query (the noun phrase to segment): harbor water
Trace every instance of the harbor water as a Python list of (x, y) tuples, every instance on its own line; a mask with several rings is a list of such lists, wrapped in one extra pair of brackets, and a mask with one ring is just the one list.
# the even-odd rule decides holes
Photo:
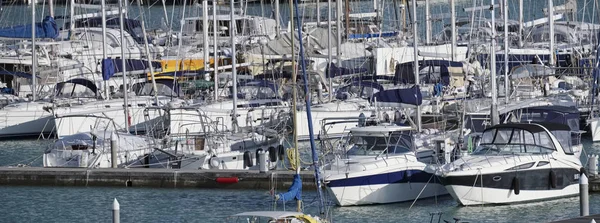
[[(0, 186), (0, 222), (110, 222), (113, 198), (117, 198), (121, 206), (121, 214), (122, 222), (226, 222), (227, 216), (246, 211), (283, 210), (296, 210), (295, 202), (275, 203), (267, 190), (183, 189), (113, 187), (45, 187), (33, 186)], [(579, 197), (573, 197), (525, 204), (494, 206), (476, 206), (460, 207), (449, 195), (435, 198), (393, 204), (350, 207), (337, 207), (329, 204), (329, 212), (333, 217), (334, 222), (412, 222), (416, 223), (427, 222), (438, 222), (438, 219), (454, 222), (453, 217), (470, 222), (545, 222), (576, 217), (579, 215)], [(0, 142), (0, 166), (16, 166), (21, 165), (42, 166), (41, 157), (45, 149), (52, 141), (41, 141), (12, 141)], [(303, 194), (305, 213), (318, 214), (317, 193), (312, 189), (305, 188)], [(590, 214), (600, 214), (600, 194), (590, 194)], [(588, 139), (584, 142), (586, 154), (600, 154), (600, 144), (593, 144)], [(283, 192), (288, 189), (275, 185), (275, 192)]]

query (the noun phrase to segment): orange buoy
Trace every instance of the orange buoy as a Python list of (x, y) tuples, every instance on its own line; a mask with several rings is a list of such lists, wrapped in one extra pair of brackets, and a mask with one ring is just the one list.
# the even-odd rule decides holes
[(217, 179), (216, 177), (216, 182), (222, 184), (232, 184), (237, 183), (239, 182), (239, 178), (237, 177), (218, 177)]

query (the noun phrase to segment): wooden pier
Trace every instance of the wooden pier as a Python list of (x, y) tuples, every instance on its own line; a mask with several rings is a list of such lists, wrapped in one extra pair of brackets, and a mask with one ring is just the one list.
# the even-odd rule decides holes
[[(175, 188), (215, 188), (238, 189), (271, 189), (272, 182), (276, 183), (278, 189), (289, 187), (293, 181), (294, 171), (273, 171), (262, 173), (250, 170), (190, 170), (145, 168), (135, 169), (97, 169), (75, 168), (52, 168), (30, 167), (0, 167), (0, 185), (54, 186), (91, 186), (138, 187)], [(304, 190), (315, 190), (314, 171), (302, 171), (301, 175)]]

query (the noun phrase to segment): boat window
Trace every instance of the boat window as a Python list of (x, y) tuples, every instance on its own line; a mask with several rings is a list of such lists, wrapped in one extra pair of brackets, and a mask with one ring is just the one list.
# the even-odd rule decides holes
[(383, 153), (394, 154), (404, 153), (412, 151), (412, 139), (411, 135), (403, 132), (402, 133), (398, 132), (399, 133), (392, 133), (389, 137), (379, 136), (352, 136), (350, 142), (353, 142), (355, 144), (348, 150), (347, 155), (362, 155), (375, 156), (379, 155)]
[(276, 94), (272, 89), (268, 87), (252, 86), (241, 86), (239, 91), (239, 95), (243, 98), (247, 100), (254, 99), (270, 99), (277, 98)]
[(495, 144), (505, 144), (509, 143), (510, 139), (510, 138), (512, 135), (512, 129), (499, 129), (496, 134), (494, 141)]
[(539, 161), (537, 165), (537, 167), (548, 165), (550, 163), (547, 161)]
[(489, 143), (491, 144), (493, 142), (496, 131), (485, 131), (482, 135), (481, 139), (481, 143), (484, 144)]
[[(171, 87), (166, 85), (162, 83), (156, 83), (158, 94), (156, 95), (166, 96), (170, 96), (177, 97), (178, 95)], [(150, 83), (145, 83), (143, 86), (136, 91), (136, 95), (141, 96), (154, 96), (154, 92), (153, 85)]]
[(496, 155), (511, 154), (534, 153), (550, 153), (556, 150), (549, 136), (546, 132), (539, 132), (533, 133), (526, 130), (520, 129), (500, 128), (502, 129), (492, 129), (484, 132), (482, 136), (482, 140), (480, 144), (473, 153), (475, 155)]
[(535, 163), (536, 162), (532, 162), (530, 163), (519, 165), (505, 170), (518, 170), (527, 169), (533, 167), (533, 166)]
[(75, 97), (79, 98), (84, 97), (95, 97), (95, 93), (89, 88), (83, 85), (72, 83), (64, 83), (61, 88), (57, 89), (56, 96), (60, 98), (71, 98)]
[(572, 154), (574, 153), (572, 149), (572, 142), (571, 131), (552, 131), (552, 133), (556, 138), (562, 147), (565, 154)]

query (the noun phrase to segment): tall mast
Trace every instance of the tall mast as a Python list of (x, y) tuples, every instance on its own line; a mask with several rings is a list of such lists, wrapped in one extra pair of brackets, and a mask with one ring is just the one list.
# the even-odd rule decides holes
[(275, 0), (275, 13), (274, 13), (276, 25), (275, 30), (276, 28), (276, 37), (279, 38), (280, 36), (281, 30), (280, 9), (279, 4), (279, 0)]
[(509, 67), (509, 56), (508, 52), (509, 52), (508, 30), (508, 0), (502, 0), (503, 2), (503, 8), (502, 6), (503, 11), (504, 40), (504, 85), (505, 99), (505, 103), (508, 104), (509, 102), (509, 98), (510, 94), (509, 89), (508, 71)]
[(343, 29), (341, 21), (342, 11), (342, 5), (341, 0), (336, 0), (336, 23), (337, 37), (336, 62), (337, 66), (341, 68), (341, 53), (342, 35), (342, 31)]
[(36, 0), (31, 0), (32, 4), (31, 8), (32, 14), (32, 45), (32, 84), (31, 88), (32, 94), (32, 101), (35, 101), (36, 99), (37, 75), (36, 77), (37, 63), (36, 42), (36, 11), (35, 7), (37, 3)]
[(345, 19), (345, 34), (346, 38), (349, 38), (350, 16), (349, 17), (350, 11), (350, 7), (349, 0), (345, 0)]
[(491, 28), (492, 36), (492, 40), (490, 52), (491, 57), (490, 68), (491, 74), (492, 96), (491, 115), (492, 125), (496, 125), (499, 124), (498, 108), (497, 103), (497, 96), (496, 73), (496, 34), (495, 11), (495, 0), (491, 0), (491, 18), (492, 30)]
[(329, 102), (333, 101), (333, 95), (332, 78), (331, 69), (332, 59), (332, 55), (331, 48), (333, 47), (331, 43), (332, 25), (331, 20), (332, 22), (332, 0), (328, 0), (327, 4), (328, 4), (327, 8), (328, 12), (328, 20), (327, 24), (328, 32), (327, 36), (328, 60), (327, 66), (329, 73), (328, 83), (329, 91)]
[(230, 0), (230, 8), (231, 6), (230, 15), (230, 19), (229, 30), (231, 45), (232, 63), (233, 95), (233, 99), (232, 122), (232, 128), (233, 132), (237, 132), (238, 128), (237, 123), (237, 88), (236, 53), (236, 48), (234, 39), (236, 30), (235, 24), (234, 13), (234, 0)]
[[(413, 54), (414, 58), (413, 63), (413, 70), (415, 77), (415, 85), (418, 91), (419, 90), (420, 90), (419, 70), (418, 59), (418, 31), (416, 13), (417, 12), (416, 8), (416, 0), (412, 0), (412, 13), (413, 21), (412, 19), (413, 33)], [(417, 104), (416, 109), (416, 119), (417, 131), (420, 132), (422, 128), (421, 123), (421, 106)]]
[(524, 20), (523, 13), (523, 0), (519, 0), (519, 34), (518, 32), (519, 38), (519, 47), (522, 47), (523, 45), (523, 24)]
[(218, 65), (219, 63), (217, 55), (218, 55), (218, 43), (219, 29), (217, 21), (217, 2), (218, 1), (214, 0), (212, 1), (213, 9), (213, 54), (214, 60), (213, 64), (214, 70), (214, 100), (216, 101), (218, 98)]
[(203, 20), (203, 54), (204, 58), (203, 60), (204, 66), (204, 70), (207, 70), (209, 66), (209, 59), (210, 61), (209, 54), (209, 33), (208, 6), (208, 0), (203, 0), (202, 2), (203, 16), (202, 14)]
[(69, 34), (69, 39), (71, 39), (75, 28), (75, 22), (74, 18), (75, 14), (75, 0), (70, 0), (70, 16), (69, 21), (70, 19)]
[[(321, 214), (325, 214), (324, 207), (323, 196), (321, 188), (321, 182), (319, 170), (318, 165), (318, 156), (316, 152), (316, 146), (315, 142), (313, 126), (311, 108), (311, 99), (309, 91), (306, 71), (306, 67), (304, 55), (304, 51), (302, 37), (302, 33), (300, 28), (297, 29), (300, 49), (300, 55), (301, 65), (303, 77), (304, 86), (304, 90), (307, 95), (305, 98), (306, 110), (308, 122), (309, 136), (311, 147), (311, 152), (313, 160), (313, 165), (315, 172), (315, 178), (320, 204), (319, 208)], [(299, 15), (298, 8), (298, 0), (294, 0), (295, 15)], [(301, 27), (300, 19), (296, 16), (296, 21), (297, 27)]]
[(121, 35), (120, 33), (121, 49), (122, 70), (123, 80), (123, 95), (124, 105), (125, 123), (126, 131), (129, 132), (130, 123), (129, 122), (129, 115), (128, 92), (127, 70), (126, 63), (125, 50), (127, 48), (124, 36), (124, 15), (125, 13), (123, 9), (124, 0), (119, 0), (119, 5), (120, 25), (120, 29)]
[[(426, 24), (425, 22), (426, 30), (425, 28), (426, 34), (426, 43), (427, 45), (431, 44), (432, 37), (431, 22), (430, 8), (430, 4), (429, 0), (425, 0), (425, 14), (426, 20), (425, 18)], [(451, 6), (453, 11), (453, 15), (455, 15), (455, 7), (453, 6)], [(452, 4), (455, 2), (452, 0)], [(455, 24), (454, 21), (453, 24)]]
[[(457, 43), (456, 41), (457, 37), (456, 30), (456, 13), (455, 0), (450, 0), (451, 14), (451, 60), (454, 61), (456, 60), (456, 47)], [(416, 13), (415, 9), (414, 11), (413, 9), (413, 13)], [(414, 5), (414, 8), (416, 8), (416, 5)], [(416, 14), (412, 16), (416, 17)]]
[(549, 34), (550, 32), (549, 39), (550, 43), (549, 50), (549, 60), (548, 66), (553, 66), (555, 65), (554, 56), (554, 18), (553, 20), (554, 11), (553, 0), (548, 0), (548, 8), (549, 28)]
[(55, 0), (50, 0), (48, 1), (49, 5), (49, 14), (53, 19), (54, 17), (54, 5), (53, 1)]
[[(292, 68), (293, 96), (292, 104), (293, 114), (293, 120), (294, 126), (299, 125), (297, 115), (297, 71), (296, 56), (294, 51), (295, 45), (294, 46), (295, 41), (294, 32), (293, 34), (294, 29), (294, 25), (293, 20), (295, 18), (298, 20), (300, 19), (294, 16), (293, 5), (293, 0), (290, 0), (290, 17), (292, 20), (290, 23), (290, 30), (292, 30), (291, 46), (292, 64)], [(298, 137), (296, 128), (293, 132), (294, 147), (294, 151), (296, 159), (296, 174), (300, 175), (300, 165), (298, 145)], [(302, 212), (301, 200), (297, 200), (297, 211)], [(299, 38), (303, 38), (301, 36), (301, 31), (299, 31)], [(310, 92), (305, 92), (309, 98)], [(302, 30), (299, 24), (297, 29)]]
[(145, 28), (145, 24), (144, 13), (141, 4), (141, 0), (136, 0), (140, 15), (140, 20), (142, 31), (144, 43), (146, 57), (147, 57), (149, 69), (151, 75), (151, 79), (154, 93), (154, 100), (156, 105), (158, 105), (158, 91), (156, 82), (155, 77), (154, 67), (152, 65), (152, 58), (150, 54), (149, 46), (146, 29)]
[[(102, 27), (102, 53), (103, 59), (107, 59), (106, 44), (106, 0), (101, 0), (101, 14), (102, 19), (101, 23)], [(104, 80), (104, 88), (105, 100), (108, 100), (110, 96), (109, 91), (109, 85), (107, 80)]]

